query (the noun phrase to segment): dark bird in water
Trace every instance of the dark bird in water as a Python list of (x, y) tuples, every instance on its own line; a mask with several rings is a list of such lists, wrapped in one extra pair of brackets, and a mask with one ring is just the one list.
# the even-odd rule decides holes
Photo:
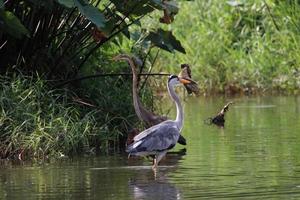
[(153, 168), (156, 168), (160, 160), (164, 157), (168, 150), (173, 148), (176, 144), (179, 138), (183, 125), (183, 119), (184, 115), (182, 106), (178, 97), (174, 90), (174, 86), (181, 83), (185, 84), (190, 82), (189, 80), (183, 79), (175, 75), (171, 75), (168, 80), (168, 84), (167, 85), (169, 94), (171, 98), (175, 103), (177, 112), (176, 119), (174, 120), (168, 120), (164, 121), (145, 130), (137, 135), (133, 139), (133, 143), (127, 146), (126, 152), (130, 155), (144, 156), (154, 156), (153, 164)]
[(225, 114), (229, 109), (229, 105), (233, 104), (233, 102), (230, 102), (226, 104), (222, 109), (215, 117), (209, 118), (211, 123), (212, 123), (218, 126), (223, 128), (225, 125)]
[(192, 80), (191, 70), (189, 65), (187, 64), (181, 64), (181, 71), (178, 75), (178, 77), (186, 79), (191, 81), (191, 83), (187, 84), (184, 85), (189, 95), (191, 95), (193, 93), (197, 96), (199, 96), (200, 92), (198, 85), (195, 81)]
[[(137, 117), (138, 115), (139, 120), (143, 122), (144, 123), (146, 128), (148, 128), (155, 125), (167, 120), (168, 119), (166, 116), (162, 116), (156, 115), (153, 113), (147, 110), (142, 104), (140, 99), (138, 95), (138, 79), (136, 69), (136, 65), (133, 58), (130, 56), (125, 54), (121, 54), (113, 58), (115, 60), (124, 60), (128, 62), (131, 68), (133, 76), (133, 84), (132, 88), (133, 102), (134, 107)], [(129, 138), (132, 138), (139, 133), (137, 129), (131, 129), (128, 135), (127, 144), (128, 146), (129, 142), (133, 140)], [(186, 140), (181, 134), (178, 140), (178, 144), (186, 145)]]

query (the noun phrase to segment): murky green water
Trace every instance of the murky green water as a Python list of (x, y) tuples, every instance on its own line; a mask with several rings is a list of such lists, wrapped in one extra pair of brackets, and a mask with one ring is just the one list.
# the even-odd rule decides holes
[[(164, 199), (277, 199), (300, 199), (300, 97), (265, 97), (225, 99), (219, 98), (189, 98), (185, 103), (185, 123), (183, 133), (187, 140), (186, 153), (179, 144), (160, 164), (160, 168), (155, 176), (150, 167), (151, 162), (147, 160), (136, 159), (128, 160), (125, 154), (120, 155), (60, 160), (52, 164), (33, 165), (29, 164), (1, 164), (0, 169), (0, 199), (118, 199)], [(226, 127), (223, 129), (203, 124), (204, 119), (215, 114), (228, 100), (234, 100), (235, 104), (230, 109), (226, 116)]]

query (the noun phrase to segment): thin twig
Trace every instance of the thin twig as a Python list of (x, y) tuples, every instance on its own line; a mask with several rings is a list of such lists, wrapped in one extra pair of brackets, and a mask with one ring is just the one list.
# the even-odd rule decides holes
[[(146, 62), (147, 58), (148, 56), (149, 58), (150, 53), (152, 48), (150, 47), (146, 55), (143, 59), (142, 66), (140, 67), (139, 74), (142, 73), (145, 67)], [(139, 85), (140, 80), (140, 76), (138, 76), (137, 85)]]
[[(90, 75), (82, 77), (80, 77), (72, 79), (65, 81), (62, 83), (57, 84), (52, 87), (54, 88), (58, 88), (69, 83), (76, 81), (81, 81), (86, 79), (102, 77), (106, 77), (121, 76), (132, 76), (132, 73), (114, 73), (112, 74), (100, 74)], [(167, 73), (143, 73), (138, 75), (142, 76), (168, 76), (171, 74)]]
[[(156, 53), (156, 54), (152, 62), (149, 70), (148, 73), (151, 73), (152, 70), (154, 65), (155, 65), (155, 63), (158, 57), (160, 51), (158, 50)], [(141, 87), (140, 86), (140, 90), (142, 90), (144, 88), (149, 77), (150, 76), (146, 76), (144, 81)]]
[(0, 50), (4, 47), (8, 40), (7, 40), (0, 46)]

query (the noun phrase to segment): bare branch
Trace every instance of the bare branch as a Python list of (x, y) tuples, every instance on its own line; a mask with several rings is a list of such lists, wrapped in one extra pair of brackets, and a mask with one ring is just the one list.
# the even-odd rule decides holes
[[(114, 73), (112, 74), (98, 74), (86, 76), (76, 78), (68, 80), (58, 84), (54, 85), (53, 88), (58, 88), (69, 83), (76, 81), (80, 81), (93, 78), (104, 77), (122, 76), (132, 76), (132, 73)], [(171, 74), (167, 73), (143, 73), (138, 75), (142, 76), (168, 76)]]

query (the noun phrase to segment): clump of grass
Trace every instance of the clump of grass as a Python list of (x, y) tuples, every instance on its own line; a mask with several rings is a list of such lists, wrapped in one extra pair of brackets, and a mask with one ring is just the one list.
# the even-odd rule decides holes
[[(294, 0), (290, 1), (262, 1), (258, 0), (242, 1), (231, 1), (224, 0), (220, 1), (194, 1), (187, 3), (181, 4), (180, 12), (171, 26), (176, 36), (182, 43), (186, 50), (186, 55), (176, 53), (173, 57), (163, 53), (162, 59), (159, 60), (161, 66), (167, 66), (163, 69), (172, 72), (177, 72), (179, 68), (179, 63), (191, 63), (193, 74), (193, 78), (198, 81), (203, 92), (231, 92), (235, 93), (276, 91), (290, 93), (298, 93), (300, 88), (299, 67), (300, 60), (299, 53), (300, 29), (298, 23), (300, 19), (300, 6), (299, 1)], [(230, 5), (230, 2), (238, 3), (239, 5)]]
[[(120, 129), (120, 121), (125, 121), (119, 117), (111, 117), (106, 113), (94, 108), (90, 109), (71, 100), (76, 94), (66, 90), (51, 90), (46, 81), (39, 78), (26, 77), (22, 76), (9, 77), (1, 76), (0, 81), (1, 88), (0, 95), (0, 105), (1, 109), (0, 113), (0, 158), (14, 158), (18, 156), (26, 159), (30, 157), (43, 158), (49, 156), (53, 157), (75, 153), (88, 152), (95, 152), (97, 149), (108, 150), (113, 142), (116, 142), (121, 133)], [(119, 126), (116, 126), (117, 122)]]

